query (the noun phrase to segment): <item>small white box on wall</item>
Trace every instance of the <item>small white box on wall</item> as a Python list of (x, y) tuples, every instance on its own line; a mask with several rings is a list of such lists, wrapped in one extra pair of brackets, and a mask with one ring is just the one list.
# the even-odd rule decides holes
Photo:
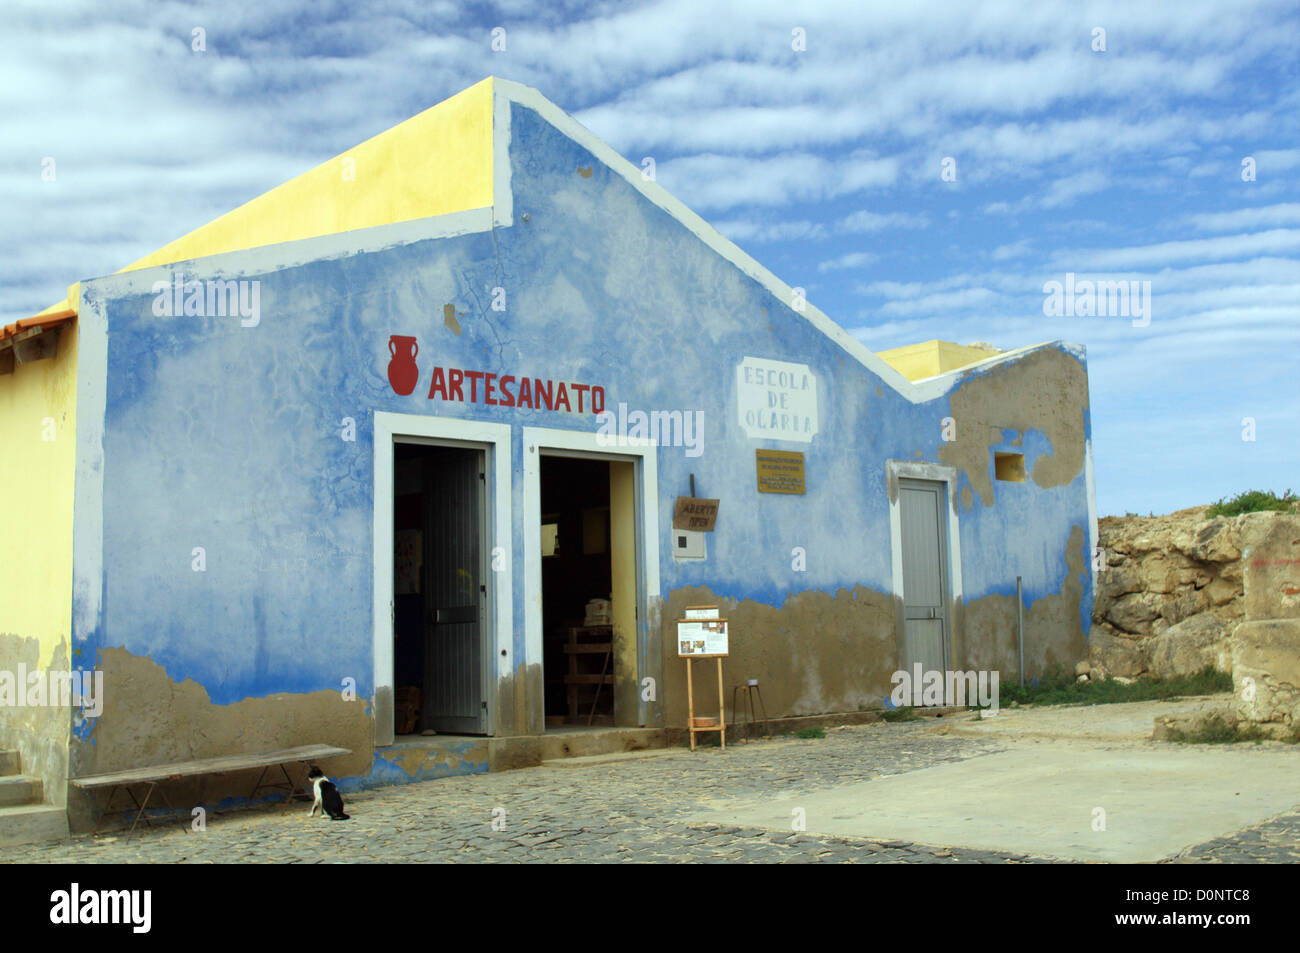
[(701, 531), (675, 529), (671, 531), (672, 550), (674, 557), (678, 559), (703, 559), (707, 557), (706, 533)]

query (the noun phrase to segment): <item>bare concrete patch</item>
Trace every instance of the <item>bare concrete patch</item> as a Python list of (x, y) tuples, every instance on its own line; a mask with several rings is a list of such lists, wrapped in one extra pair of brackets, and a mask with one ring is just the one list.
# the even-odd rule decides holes
[(997, 740), (1010, 748), (956, 762), (779, 799), (741, 800), (692, 817), (689, 822), (790, 831), (800, 815), (809, 834), (990, 850), (1077, 861), (1151, 862), (1170, 857), (1192, 846), (1253, 826), (1300, 805), (1300, 792), (1294, 781), (1300, 762), (1300, 750), (1276, 743), (1205, 747), (1155, 743), (1149, 740), (1157, 717), (1183, 718), (1225, 709), (1233, 696), (1224, 694), (1172, 701), (1004, 710), (993, 718), (945, 719), (928, 731)]
[(1180, 699), (1117, 704), (1003, 708), (992, 718), (964, 717), (952, 720), (947, 726), (949, 733), (996, 739), (1007, 742), (1052, 740), (1117, 743), (1148, 743), (1151, 737), (1154, 721), (1161, 718), (1193, 716), (1230, 707), (1234, 698), (1231, 692), (1214, 695)]
[(1150, 862), (1169, 857), (1197, 844), (1251, 826), (1294, 808), (1300, 799), (1294, 781), (1298, 758), (1283, 751), (1235, 750), (1196, 751), (1167, 747), (1138, 751), (1079, 747), (1058, 742), (1030, 745), (954, 763), (804, 795), (740, 803), (692, 817), (689, 822), (790, 831), (795, 810), (802, 810), (809, 834), (991, 850), (1076, 861)]

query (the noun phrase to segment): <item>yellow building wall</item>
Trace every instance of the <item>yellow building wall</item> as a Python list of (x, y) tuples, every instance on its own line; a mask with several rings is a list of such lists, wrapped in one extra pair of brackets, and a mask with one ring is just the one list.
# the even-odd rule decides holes
[(122, 269), (127, 271), (215, 254), (492, 206), (493, 202), (493, 81), (490, 77), (266, 193)]
[(914, 381), (949, 372), (996, 355), (998, 350), (959, 345), (937, 339), (886, 351), (878, 352), (878, 356), (909, 380)]
[(637, 577), (635, 507), (635, 463), (612, 460), (609, 465), (610, 481), (610, 546), (611, 550), (613, 647), (615, 684), (614, 689), (615, 723), (620, 726), (637, 726), (639, 722), (639, 695), (636, 604), (637, 596)]
[[(0, 375), (0, 496), (6, 509), (0, 527), (0, 669), (13, 673), (47, 670), (65, 671), (84, 660), (70, 658), (73, 556), (73, 506), (76, 451), (77, 327), (72, 323), (61, 328), (55, 357), (16, 366), (13, 374)], [(65, 804), (68, 752), (72, 726), (71, 711), (49, 697), (45, 706), (0, 707), (0, 748), (18, 750), (22, 773), (41, 782), (45, 802), (60, 807)]]
[(0, 376), (0, 495), (5, 507), (0, 548), (0, 633), (39, 639), (41, 666), (47, 666), (57, 647), (68, 643), (71, 611), (73, 487), (75, 471), (77, 328), (73, 323), (62, 328), (55, 357), (16, 366), (14, 373)]

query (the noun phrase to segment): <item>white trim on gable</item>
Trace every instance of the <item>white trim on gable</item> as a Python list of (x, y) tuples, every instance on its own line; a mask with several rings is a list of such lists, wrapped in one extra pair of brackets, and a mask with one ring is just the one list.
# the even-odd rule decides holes
[(343, 258), (360, 253), (374, 252), (431, 239), (448, 238), (489, 231), (493, 226), (493, 208), (476, 209), (244, 249), (240, 249), (86, 279), (82, 285), (110, 283), (114, 294), (123, 295), (153, 293), (154, 282), (170, 279), (174, 273), (184, 273), (191, 264), (197, 273), (192, 276), (233, 278), (249, 274), (259, 275), (320, 261)]
[(511, 132), (510, 109), (510, 98), (496, 93), (497, 89), (504, 81), (493, 77), (493, 136), (492, 141), (493, 163), (493, 226), (498, 227), (509, 227), (513, 225), (513, 191), (510, 155)]

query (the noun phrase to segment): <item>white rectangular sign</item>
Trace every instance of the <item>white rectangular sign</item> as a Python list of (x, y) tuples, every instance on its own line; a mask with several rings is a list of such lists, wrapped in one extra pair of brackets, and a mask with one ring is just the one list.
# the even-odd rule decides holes
[(807, 365), (745, 356), (737, 367), (737, 402), (740, 422), (749, 438), (810, 443), (819, 430), (817, 378)]
[(698, 606), (694, 607), (686, 607), (684, 614), (685, 620), (715, 620), (720, 618), (719, 609), (715, 606)]

